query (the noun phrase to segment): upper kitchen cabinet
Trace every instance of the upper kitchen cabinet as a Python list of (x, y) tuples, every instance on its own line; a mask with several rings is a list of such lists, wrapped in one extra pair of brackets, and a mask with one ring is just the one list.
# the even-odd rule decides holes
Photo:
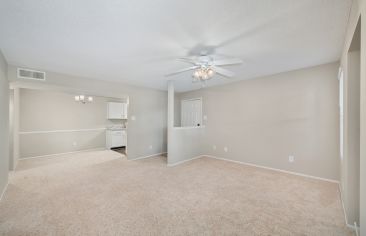
[(127, 119), (127, 103), (115, 102), (108, 102), (107, 105), (107, 119)]

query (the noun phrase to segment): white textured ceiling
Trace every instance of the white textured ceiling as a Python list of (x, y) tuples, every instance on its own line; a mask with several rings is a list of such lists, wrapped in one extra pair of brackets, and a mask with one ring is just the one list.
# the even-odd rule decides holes
[[(186, 67), (188, 65), (174, 59), (204, 50), (215, 52), (219, 56), (243, 58), (244, 65), (227, 67), (238, 75), (232, 79), (221, 79), (217, 76), (209, 82), (208, 86), (321, 64), (339, 60), (344, 40), (351, 0), (191, 0), (29, 0), (0, 0), (0, 47), (9, 63), (34, 68), (99, 79), (124, 82), (153, 88), (166, 89), (167, 79), (164, 74)], [(191, 72), (175, 76), (177, 91), (184, 91), (198, 88), (199, 85), (191, 83)]]

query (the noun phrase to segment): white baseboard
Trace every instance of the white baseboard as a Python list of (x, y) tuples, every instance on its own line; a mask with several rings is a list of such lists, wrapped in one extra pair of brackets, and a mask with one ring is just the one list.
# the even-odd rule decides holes
[(343, 197), (342, 188), (341, 184), (340, 182), (338, 186), (339, 188), (339, 192), (342, 206), (345, 222), (348, 228), (349, 228), (356, 232), (356, 229), (358, 233), (360, 231), (360, 227), (357, 226), (357, 228), (355, 225), (349, 224), (345, 208)]
[(167, 152), (161, 152), (163, 153), (158, 153), (146, 156), (139, 157), (131, 159), (127, 159), (132, 161), (139, 160), (149, 158), (156, 157), (167, 154)]
[(347, 226), (349, 225), (348, 222), (347, 216), (344, 203), (343, 199), (342, 188), (341, 184), (340, 182), (338, 186), (340, 197), (341, 202), (344, 216), (345, 222)]
[(0, 196), (0, 201), (1, 201), (7, 189), (9, 184), (9, 180), (8, 180)]
[(357, 229), (357, 232), (360, 232), (360, 227), (357, 226), (357, 227), (354, 225), (348, 224), (347, 222), (346, 226), (347, 224), (347, 227), (356, 232)]
[(73, 154), (85, 152), (95, 151), (99, 151), (106, 150), (106, 148), (95, 148), (93, 149), (88, 149), (76, 151), (70, 152), (66, 152), (62, 153), (50, 154), (46, 155), (34, 156), (21, 158), (17, 159), (20, 161), (29, 159), (40, 158), (51, 157), (63, 155), (68, 154)]
[(186, 160), (180, 161), (175, 163), (167, 164), (168, 167), (171, 167), (179, 165), (184, 163), (187, 162), (197, 159), (204, 157), (202, 154), (201, 156), (197, 156)]
[(239, 164), (251, 166), (264, 169), (275, 171), (283, 173), (295, 175), (303, 177), (315, 179), (325, 181), (334, 183), (339, 184), (339, 181), (337, 180), (330, 179), (319, 177), (313, 176), (295, 172), (285, 170), (274, 168), (268, 167), (250, 163), (239, 161), (223, 158), (211, 155), (201, 155), (192, 158), (175, 163), (171, 164), (168, 164), (168, 166), (175, 166), (192, 160), (204, 157), (206, 157), (220, 160), (227, 161)]
[(320, 180), (334, 183), (339, 184), (339, 181), (337, 180), (330, 179), (314, 176), (309, 175), (296, 172), (289, 171), (275, 168), (269, 167), (264, 166), (250, 163), (240, 161), (232, 160), (215, 156), (209, 155), (201, 155), (204, 157), (214, 158), (215, 159), (227, 161), (235, 163), (240, 164), (251, 166), (264, 169), (275, 171), (284, 173), (289, 174), (305, 177)]

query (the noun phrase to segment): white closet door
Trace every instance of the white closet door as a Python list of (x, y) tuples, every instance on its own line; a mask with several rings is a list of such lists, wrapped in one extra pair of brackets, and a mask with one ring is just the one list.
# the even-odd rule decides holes
[(202, 101), (200, 98), (198, 99), (182, 100), (181, 105), (181, 117), (182, 127), (202, 126)]

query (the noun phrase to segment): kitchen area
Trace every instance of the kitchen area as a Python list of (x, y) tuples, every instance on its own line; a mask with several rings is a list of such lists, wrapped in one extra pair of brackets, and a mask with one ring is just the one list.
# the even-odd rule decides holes
[(109, 101), (105, 104), (107, 105), (106, 110), (107, 125), (106, 130), (106, 149), (112, 150), (127, 156), (127, 136), (128, 114), (128, 102), (118, 101)]
[(12, 134), (19, 146), (13, 149), (19, 154), (15, 155), (20, 159), (25, 158), (41, 157), (59, 154), (72, 153), (87, 151), (104, 150), (112, 150), (118, 152), (123, 156), (127, 155), (128, 150), (127, 140), (129, 100), (129, 96), (113, 97), (105, 97), (83, 92), (78, 93), (59, 91), (48, 91), (37, 89), (29, 89), (23, 88), (17, 90), (12, 99), (12, 105), (20, 116), (18, 121), (16, 118), (14, 124), (11, 129)]

